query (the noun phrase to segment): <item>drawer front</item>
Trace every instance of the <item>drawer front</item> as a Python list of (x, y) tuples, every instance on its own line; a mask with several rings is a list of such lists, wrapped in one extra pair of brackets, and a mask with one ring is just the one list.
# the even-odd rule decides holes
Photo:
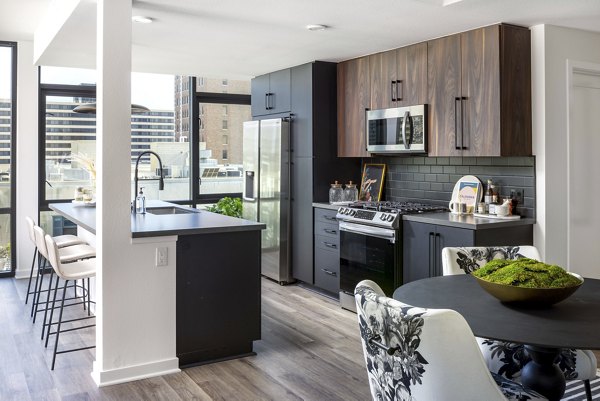
[(320, 221), (315, 221), (314, 233), (315, 235), (324, 236), (335, 238), (339, 238), (339, 224), (335, 223), (327, 223)]
[(325, 290), (335, 293), (339, 293), (339, 252), (320, 249), (315, 249), (315, 285)]
[(337, 224), (337, 221), (335, 217), (338, 211), (334, 210), (318, 208), (314, 208), (314, 211), (315, 221), (319, 221), (327, 223), (333, 223)]
[(334, 251), (339, 253), (339, 237), (316, 235), (315, 236), (315, 249), (321, 249), (329, 251)]

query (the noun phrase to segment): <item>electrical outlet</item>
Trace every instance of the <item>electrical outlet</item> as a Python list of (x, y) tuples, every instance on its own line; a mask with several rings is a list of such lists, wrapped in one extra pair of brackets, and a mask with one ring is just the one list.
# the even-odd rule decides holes
[(523, 205), (524, 191), (524, 189), (522, 188), (508, 188), (509, 194), (512, 198), (513, 194), (518, 201), (519, 205)]
[(157, 267), (162, 266), (167, 266), (168, 264), (168, 248), (166, 247), (160, 247), (156, 248), (156, 263), (155, 263)]

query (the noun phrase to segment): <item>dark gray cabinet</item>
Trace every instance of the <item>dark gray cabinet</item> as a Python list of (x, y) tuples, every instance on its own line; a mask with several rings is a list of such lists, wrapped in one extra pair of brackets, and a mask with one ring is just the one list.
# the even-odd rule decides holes
[(289, 112), (291, 109), (291, 73), (290, 69), (286, 69), (255, 77), (251, 82), (251, 106), (252, 116), (258, 116)]
[(509, 227), (490, 228), (479, 230), (461, 228), (410, 221), (403, 221), (403, 282), (405, 283), (424, 278), (443, 275), (441, 255), (443, 247), (529, 245), (533, 245), (533, 230), (531, 225), (525, 225)]
[(339, 270), (340, 264), (339, 241), (339, 225), (335, 218), (336, 211), (322, 208), (314, 208), (314, 245), (315, 249), (314, 258), (314, 285), (322, 289), (337, 295), (339, 292)]
[(177, 242), (176, 291), (176, 351), (180, 366), (187, 366), (246, 355), (252, 352), (253, 342), (261, 338), (261, 253), (261, 230), (189, 235), (180, 235)]
[(336, 64), (318, 61), (291, 68), (291, 168), (291, 243), (292, 273), (294, 278), (310, 284), (315, 284), (316, 277), (313, 263), (315, 250), (313, 241), (314, 233), (313, 209), (312, 202), (327, 202), (330, 185), (335, 179), (341, 182), (358, 181), (360, 174), (359, 159), (337, 159), (336, 78)]

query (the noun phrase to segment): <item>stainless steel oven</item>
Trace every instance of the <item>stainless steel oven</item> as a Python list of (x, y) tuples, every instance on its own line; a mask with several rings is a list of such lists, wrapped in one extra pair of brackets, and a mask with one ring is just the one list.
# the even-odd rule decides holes
[(367, 111), (367, 151), (373, 153), (425, 153), (427, 150), (427, 105), (418, 105), (405, 107), (374, 110)]
[(340, 238), (340, 303), (343, 308), (355, 311), (354, 290), (357, 284), (363, 280), (371, 280), (377, 283), (387, 295), (391, 297), (395, 288), (402, 284), (402, 234), (401, 220), (402, 214), (431, 212), (447, 210), (445, 207), (405, 202), (358, 202), (348, 206), (344, 206), (339, 209), (336, 218), (339, 222)]

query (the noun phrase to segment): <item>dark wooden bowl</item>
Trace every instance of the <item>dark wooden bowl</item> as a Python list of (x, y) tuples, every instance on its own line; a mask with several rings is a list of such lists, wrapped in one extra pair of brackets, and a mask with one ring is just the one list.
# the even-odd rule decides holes
[(579, 284), (571, 287), (553, 288), (526, 288), (490, 282), (477, 277), (473, 276), (481, 287), (487, 292), (498, 299), (502, 302), (520, 304), (527, 306), (532, 306), (536, 307), (543, 306), (549, 306), (564, 300), (574, 293), (583, 283), (583, 278), (577, 274), (570, 272), (568, 273), (576, 277), (580, 280)]

